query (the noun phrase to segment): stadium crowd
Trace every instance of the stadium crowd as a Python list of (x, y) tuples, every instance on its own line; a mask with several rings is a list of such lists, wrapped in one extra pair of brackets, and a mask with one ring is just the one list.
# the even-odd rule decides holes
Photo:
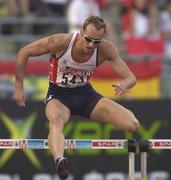
[[(4, 23), (6, 18), (24, 18), (26, 24), (28, 21), (30, 26), (32, 24), (32, 31), (28, 32), (34, 35), (41, 35), (43, 36), (54, 32), (59, 29), (60, 24), (63, 22), (64, 27), (61, 31), (65, 32), (71, 32), (78, 31), (86, 17), (93, 15), (98, 15), (104, 17), (108, 23), (108, 30), (106, 38), (110, 40), (114, 43), (116, 43), (126, 60), (138, 62), (145, 61), (145, 62), (149, 61), (160, 62), (160, 88), (161, 97), (166, 98), (171, 98), (171, 78), (170, 74), (171, 70), (171, 0), (35, 0), (0, 0), (0, 34), (1, 40), (7, 36), (9, 40), (11, 35), (25, 34), (21, 30), (22, 24), (18, 25), (16, 24)], [(11, 51), (15, 54), (22, 45), (28, 42), (13, 41), (6, 45), (4, 40), (4, 43), (0, 45), (1, 50)], [(56, 19), (58, 26), (55, 23), (56, 29), (47, 23), (40, 25), (39, 20), (47, 18), (51, 18)], [(36, 17), (36, 21), (32, 20)]]

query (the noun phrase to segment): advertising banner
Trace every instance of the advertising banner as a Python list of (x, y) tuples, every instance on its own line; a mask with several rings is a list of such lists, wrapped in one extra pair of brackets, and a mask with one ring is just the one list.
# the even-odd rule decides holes
[[(6, 139), (46, 139), (48, 134), (48, 122), (45, 116), (43, 102), (35, 101), (27, 101), (25, 108), (20, 108), (15, 105), (15, 103), (9, 100), (0, 100), (0, 139), (4, 139), (0, 144), (0, 146), (7, 146), (9, 149), (0, 149), (0, 180), (59, 180), (56, 173), (53, 159), (48, 149), (41, 149), (47, 145), (42, 143), (42, 141), (35, 142), (31, 141), (25, 142), (24, 140), (12, 142), (12, 141)], [(171, 101), (167, 100), (155, 101), (156, 100), (146, 101), (131, 101), (119, 101), (119, 103), (133, 111), (136, 116), (139, 120), (141, 125), (138, 131), (134, 134), (124, 132), (109, 124), (100, 123), (80, 117), (72, 117), (69, 123), (66, 124), (64, 131), (65, 137), (68, 139), (130, 139), (134, 138), (138, 140), (143, 139), (170, 139), (171, 135), (170, 131), (171, 127), (171, 115), (170, 113)], [(98, 149), (84, 150), (79, 149), (75, 150), (66, 150), (65, 154), (71, 162), (71, 173), (67, 180), (127, 180), (128, 170), (128, 154), (126, 150), (110, 150), (105, 148), (101, 150)], [(171, 164), (169, 161), (171, 158), (171, 150), (150, 150), (148, 158), (148, 174), (149, 180), (171, 180)], [(140, 154), (137, 150), (136, 157), (135, 167), (136, 171), (136, 179), (140, 179)], [(25, 148), (29, 142), (29, 147), (36, 147), (36, 149), (25, 149)], [(74, 146), (74, 142), (70, 142), (69, 146)], [(20, 149), (13, 149), (13, 146), (22, 148)]]

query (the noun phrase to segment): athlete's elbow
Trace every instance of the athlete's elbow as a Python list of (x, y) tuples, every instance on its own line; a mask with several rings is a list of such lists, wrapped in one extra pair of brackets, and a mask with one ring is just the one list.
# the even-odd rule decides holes
[(26, 47), (21, 48), (18, 52), (18, 58), (24, 59), (23, 58), (27, 59), (29, 56), (29, 52)]

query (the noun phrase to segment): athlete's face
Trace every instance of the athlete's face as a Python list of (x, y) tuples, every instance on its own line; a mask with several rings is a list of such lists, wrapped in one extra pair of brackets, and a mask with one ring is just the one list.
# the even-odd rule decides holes
[(95, 48), (104, 40), (104, 29), (97, 30), (94, 26), (93, 24), (89, 24), (86, 29), (86, 30), (81, 32), (83, 41), (83, 50), (85, 53), (92, 52), (94, 49)]

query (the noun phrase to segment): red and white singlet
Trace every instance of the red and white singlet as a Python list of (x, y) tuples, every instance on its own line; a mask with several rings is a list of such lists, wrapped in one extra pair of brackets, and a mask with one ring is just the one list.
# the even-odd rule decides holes
[(90, 79), (94, 69), (96, 68), (97, 64), (97, 49), (96, 47), (89, 59), (87, 59), (87, 61), (82, 63), (76, 62), (72, 57), (72, 50), (76, 37), (78, 33), (74, 33), (69, 44), (67, 49), (66, 50), (61, 56), (56, 58), (57, 57), (52, 56), (50, 60), (49, 67), (49, 81), (56, 84), (61, 87), (67, 87), (72, 88), (76, 87), (83, 86), (89, 83)]

